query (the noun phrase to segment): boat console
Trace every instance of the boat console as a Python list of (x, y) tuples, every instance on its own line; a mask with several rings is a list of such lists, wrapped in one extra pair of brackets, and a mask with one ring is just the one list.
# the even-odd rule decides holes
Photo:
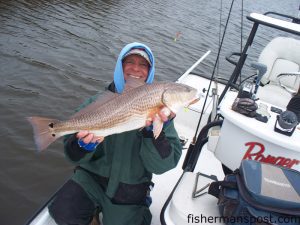
[(225, 165), (234, 171), (240, 164), (241, 160), (246, 159), (250, 159), (274, 164), (294, 169), (300, 170), (300, 147), (299, 143), (300, 137), (299, 125), (290, 136), (281, 133), (276, 131), (276, 125), (278, 116), (281, 111), (285, 111), (285, 108), (281, 108), (260, 100), (257, 101), (258, 107), (264, 107), (268, 114), (269, 114), (267, 122), (263, 122), (256, 119), (245, 116), (232, 110), (232, 105), (237, 96), (237, 92), (229, 91), (223, 100), (220, 106), (220, 111), (224, 119), (219, 138), (214, 151), (215, 156)]

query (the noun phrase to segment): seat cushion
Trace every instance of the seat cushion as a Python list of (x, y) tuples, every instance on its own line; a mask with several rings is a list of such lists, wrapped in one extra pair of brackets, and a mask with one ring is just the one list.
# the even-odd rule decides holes
[(259, 99), (263, 101), (271, 104), (278, 107), (285, 109), (287, 105), (292, 97), (292, 95), (279, 86), (274, 84), (268, 84), (263, 87), (261, 87), (258, 89), (257, 96)]

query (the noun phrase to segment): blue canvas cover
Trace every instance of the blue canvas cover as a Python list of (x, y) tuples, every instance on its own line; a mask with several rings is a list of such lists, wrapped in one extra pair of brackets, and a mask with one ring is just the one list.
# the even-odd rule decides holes
[(300, 175), (299, 171), (260, 162), (252, 160), (245, 160), (241, 162), (240, 170), (240, 174), (246, 190), (255, 201), (260, 204), (268, 206), (285, 208), (288, 209), (300, 209)]
[(230, 174), (226, 175), (223, 181), (211, 182), (208, 193), (218, 198), (218, 204), (221, 217), (224, 218), (224, 223), (228, 225), (256, 225), (261, 224), (276, 225), (280, 224), (287, 225), (300, 225), (300, 212), (299, 189), (300, 173), (297, 171), (255, 161), (246, 160), (242, 162), (239, 169)]

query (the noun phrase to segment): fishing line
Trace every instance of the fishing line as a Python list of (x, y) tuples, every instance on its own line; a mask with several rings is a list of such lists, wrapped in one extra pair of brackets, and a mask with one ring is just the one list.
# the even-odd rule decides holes
[[(240, 52), (242, 52), (243, 46), (243, 22), (244, 12), (243, 14), (244, 10), (244, 0), (242, 0), (241, 3), (241, 29), (240, 34), (241, 32), (240, 43), (241, 43), (240, 46)], [(242, 70), (240, 73), (240, 83), (241, 85), (242, 75)]]
[[(220, 47), (221, 43), (221, 35), (222, 19), (223, 5), (223, 0), (221, 0), (220, 12), (219, 23), (219, 43), (218, 43)], [(217, 68), (217, 78), (219, 75), (219, 63), (218, 61)]]
[(193, 139), (193, 143), (195, 143), (197, 135), (202, 118), (205, 108), (205, 107), (208, 97), (212, 82), (214, 78), (215, 71), (217, 67), (217, 65), (219, 61), (220, 54), (224, 40), (228, 24), (231, 14), (234, 2), (234, 0), (232, 0), (230, 8), (226, 22), (224, 29), (222, 38), (221, 43), (219, 47), (217, 56), (216, 61), (214, 65), (213, 71), (212, 74), (209, 85), (206, 95), (204, 103), (197, 126), (195, 134)]

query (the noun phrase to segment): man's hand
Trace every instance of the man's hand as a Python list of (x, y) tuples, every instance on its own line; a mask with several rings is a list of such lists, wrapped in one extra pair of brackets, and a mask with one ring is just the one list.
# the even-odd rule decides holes
[[(166, 122), (171, 119), (175, 117), (176, 115), (176, 114), (170, 111), (167, 107), (163, 107), (155, 116), (158, 116), (162, 122)], [(153, 122), (153, 120), (156, 118), (148, 118), (146, 122), (146, 127), (151, 126)]]
[(77, 138), (82, 140), (85, 144), (94, 143), (101, 143), (104, 139), (104, 137), (100, 136), (96, 136), (92, 133), (91, 133), (88, 131), (81, 131), (76, 134), (76, 136)]

